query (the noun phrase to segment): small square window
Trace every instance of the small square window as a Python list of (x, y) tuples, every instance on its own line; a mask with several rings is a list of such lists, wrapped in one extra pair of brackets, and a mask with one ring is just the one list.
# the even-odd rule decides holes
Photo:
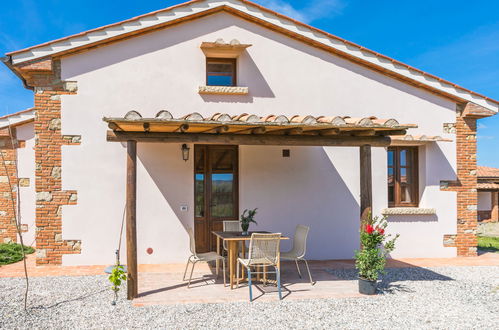
[(236, 59), (223, 59), (207, 58), (206, 65), (206, 84), (209, 86), (236, 86)]

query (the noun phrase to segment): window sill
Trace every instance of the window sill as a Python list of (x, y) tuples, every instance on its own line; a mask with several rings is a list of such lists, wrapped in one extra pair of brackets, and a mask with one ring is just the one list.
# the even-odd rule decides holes
[(435, 215), (436, 213), (436, 209), (430, 208), (407, 207), (394, 207), (392, 208), (385, 208), (380, 212), (384, 215)]
[(230, 95), (245, 95), (249, 93), (249, 88), (247, 87), (233, 86), (199, 86), (198, 90), (199, 94), (209, 94)]

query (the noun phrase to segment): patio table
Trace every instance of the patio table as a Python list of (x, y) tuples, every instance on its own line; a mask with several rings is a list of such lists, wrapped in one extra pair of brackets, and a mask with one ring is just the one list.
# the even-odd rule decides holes
[[(250, 231), (248, 236), (242, 236), (242, 232), (226, 231), (212, 231), (212, 234), (217, 237), (217, 253), (221, 255), (221, 241), (228, 241), (228, 254), (229, 272), (230, 288), (233, 289), (235, 281), (235, 277), (237, 264), (237, 253), (239, 250), (239, 243), (242, 243), (243, 254), (245, 251), (245, 241), (250, 241), (252, 233), (270, 233), (266, 231)], [(281, 236), (281, 240), (285, 240), (289, 239), (289, 237)], [(217, 271), (218, 273), (219, 264), (217, 260)], [(280, 267), (279, 263), (277, 267)]]

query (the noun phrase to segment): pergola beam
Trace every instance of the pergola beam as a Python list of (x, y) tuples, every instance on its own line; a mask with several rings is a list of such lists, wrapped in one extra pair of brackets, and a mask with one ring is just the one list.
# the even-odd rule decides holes
[(391, 141), (390, 137), (382, 136), (329, 136), (289, 135), (270, 135), (266, 134), (258, 135), (236, 134), (223, 134), (217, 135), (213, 134), (193, 133), (166, 133), (144, 132), (131, 132), (107, 131), (107, 141), (112, 142), (124, 142), (132, 140), (138, 142), (180, 143), (195, 143), (218, 144), (241, 145), (268, 145), (291, 146), (334, 146), (357, 147), (368, 145), (376, 147), (385, 147), (390, 145)]

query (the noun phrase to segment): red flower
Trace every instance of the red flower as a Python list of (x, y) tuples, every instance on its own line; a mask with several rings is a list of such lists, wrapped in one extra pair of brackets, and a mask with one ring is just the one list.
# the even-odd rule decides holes
[(369, 224), (367, 224), (365, 228), (365, 230), (368, 234), (372, 234), (374, 230), (373, 226)]
[(377, 230), (379, 234), (384, 235), (384, 231), (385, 232), (383, 228), (381, 228), (377, 227), (376, 230)]

